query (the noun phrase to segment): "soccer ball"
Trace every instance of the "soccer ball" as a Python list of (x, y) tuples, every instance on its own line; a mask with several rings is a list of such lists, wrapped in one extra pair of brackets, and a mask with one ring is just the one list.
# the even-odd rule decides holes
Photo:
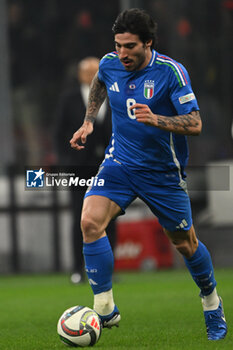
[(61, 316), (58, 322), (57, 327), (57, 331), (60, 338), (62, 342), (68, 345), (75, 347), (79, 347), (92, 346), (97, 343), (101, 335), (102, 325), (97, 313), (93, 310), (88, 307), (80, 306), (73, 306), (65, 311)]

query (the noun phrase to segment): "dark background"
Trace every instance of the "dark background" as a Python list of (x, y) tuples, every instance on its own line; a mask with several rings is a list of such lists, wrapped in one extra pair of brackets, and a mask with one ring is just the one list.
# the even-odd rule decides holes
[[(106, 53), (114, 49), (111, 27), (122, 6), (121, 1), (61, 0), (47, 0), (33, 1), (7, 0), (7, 18), (11, 96), (15, 145), (14, 150), (16, 162), (30, 164), (49, 164), (54, 162), (54, 152), (52, 135), (56, 121), (55, 113), (61, 92), (68, 86), (75, 83), (76, 63), (86, 56), (92, 55), (100, 58)], [(230, 130), (232, 121), (232, 56), (233, 8), (232, 1), (206, 0), (187, 1), (183, 0), (146, 0), (130, 2), (148, 10), (159, 24), (159, 40), (158, 51), (170, 56), (184, 64), (190, 75), (194, 91), (198, 98), (203, 120), (203, 131), (201, 136), (197, 138), (190, 138), (191, 155), (190, 160), (190, 165), (202, 165), (209, 161), (232, 157), (232, 143)]]

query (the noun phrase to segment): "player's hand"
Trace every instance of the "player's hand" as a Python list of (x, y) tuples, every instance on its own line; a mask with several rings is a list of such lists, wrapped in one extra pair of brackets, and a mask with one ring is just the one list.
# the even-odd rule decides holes
[(134, 109), (134, 113), (137, 121), (141, 123), (143, 123), (147, 125), (156, 126), (157, 118), (156, 114), (154, 114), (148, 106), (148, 105), (137, 103), (133, 105), (129, 108), (132, 110)]
[(85, 148), (84, 144), (86, 143), (87, 136), (91, 134), (93, 131), (93, 123), (91, 122), (85, 121), (81, 127), (74, 133), (72, 138), (70, 141), (70, 143), (71, 147), (79, 151)]

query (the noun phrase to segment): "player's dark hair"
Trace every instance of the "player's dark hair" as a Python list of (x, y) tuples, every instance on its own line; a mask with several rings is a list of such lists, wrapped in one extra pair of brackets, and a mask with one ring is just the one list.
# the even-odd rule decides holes
[(152, 44), (151, 48), (154, 48), (157, 44), (157, 24), (151, 16), (145, 11), (141, 9), (135, 8), (131, 8), (133, 9), (126, 10), (120, 13), (116, 19), (115, 23), (113, 25), (112, 30), (115, 35), (121, 33), (129, 32), (129, 33), (138, 35), (141, 41), (145, 44), (148, 40), (152, 40)]

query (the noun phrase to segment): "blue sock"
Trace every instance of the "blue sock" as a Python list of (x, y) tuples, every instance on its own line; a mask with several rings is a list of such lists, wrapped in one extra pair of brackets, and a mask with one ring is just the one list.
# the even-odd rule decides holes
[(200, 289), (203, 296), (206, 296), (212, 293), (217, 283), (214, 277), (214, 272), (211, 257), (207, 249), (203, 243), (199, 241), (199, 243), (198, 247), (196, 251), (192, 257), (188, 259), (184, 257), (185, 263), (191, 274), (193, 279), (197, 285)]
[(111, 289), (112, 287), (112, 276), (114, 264), (114, 259), (112, 250), (107, 235), (91, 243), (83, 243), (83, 251), (85, 262), (87, 275), (94, 294), (98, 294)]

